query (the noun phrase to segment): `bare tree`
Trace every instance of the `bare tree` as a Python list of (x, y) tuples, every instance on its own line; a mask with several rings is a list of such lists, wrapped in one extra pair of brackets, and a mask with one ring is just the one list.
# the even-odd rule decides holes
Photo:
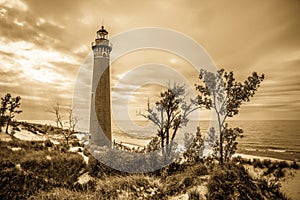
[(74, 109), (73, 107), (63, 108), (57, 101), (54, 106), (53, 105), (50, 112), (54, 114), (55, 116), (55, 120), (57, 127), (61, 129), (61, 133), (64, 137), (66, 141), (67, 146), (69, 146), (69, 141), (73, 134), (74, 135), (76, 132), (76, 128), (78, 121), (78, 117), (74, 115)]
[(52, 106), (50, 112), (54, 114), (55, 116), (55, 118), (56, 126), (60, 128), (63, 128), (62, 115), (61, 117), (62, 112), (61, 114), (62, 110), (61, 112), (61, 106), (59, 102), (56, 102), (55, 105)]
[(66, 140), (67, 146), (69, 145), (69, 140), (71, 137), (71, 136), (75, 134), (76, 126), (78, 122), (78, 117), (74, 116), (74, 108), (71, 107), (66, 110), (67, 114), (67, 118), (68, 118), (66, 122), (65, 121), (66, 126), (66, 130), (65, 130), (62, 132)]

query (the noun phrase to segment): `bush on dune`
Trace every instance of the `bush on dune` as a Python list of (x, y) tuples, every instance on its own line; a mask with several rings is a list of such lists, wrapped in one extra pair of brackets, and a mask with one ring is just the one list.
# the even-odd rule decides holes
[(289, 166), (294, 169), (299, 169), (299, 165), (296, 161), (292, 161), (294, 162)]
[[(80, 189), (73, 184), (77, 181), (78, 177), (86, 170), (86, 165), (81, 156), (75, 153), (67, 153), (65, 154), (54, 150), (48, 151), (48, 147), (44, 146), (43, 142), (31, 142), (15, 139), (15, 140), (7, 142), (0, 141), (0, 181), (1, 185), (0, 190), (0, 199), (25, 199), (42, 191), (47, 191), (55, 187), (75, 189)], [(12, 151), (9, 147), (21, 147), (21, 150), (16, 151)]]
[(119, 199), (123, 200), (136, 199), (152, 199), (163, 200), (168, 198), (161, 192), (161, 185), (154, 179), (150, 177), (142, 175), (136, 174), (137, 175), (117, 176), (112, 176), (96, 180), (95, 190), (91, 191), (91, 190), (80, 191), (76, 190), (72, 190), (60, 187), (61, 188), (54, 188), (46, 192), (41, 192), (31, 197), (31, 199), (35, 199), (38, 200), (42, 199), (47, 200), (54, 200), (69, 199), (96, 200), (100, 199), (103, 200), (112, 199), (110, 200)]
[(0, 174), (0, 180), (1, 184), (0, 191), (0, 199), (4, 200), (21, 199), (26, 199), (30, 196), (36, 193), (40, 190), (47, 190), (51, 188), (51, 185), (50, 185), (42, 178), (31, 173), (26, 173), (14, 167), (12, 169), (11, 165), (10, 168), (1, 169)]
[(193, 191), (189, 192), (188, 197), (189, 195), (189, 200), (200, 200), (201, 198), (201, 196), (197, 190), (191, 190)]
[(269, 175), (273, 175), (277, 180), (280, 178), (284, 177), (285, 176), (285, 172), (284, 169), (287, 168), (291, 168), (292, 163), (291, 165), (285, 161), (276, 161), (274, 162), (269, 162), (268, 167), (265, 165), (267, 168), (267, 169), (264, 173), (263, 175), (265, 176)]
[(237, 165), (227, 164), (223, 166), (216, 166), (214, 170), (208, 183), (208, 199), (212, 200), (227, 199), (251, 199), (256, 200), (263, 199), (262, 195), (259, 193), (258, 188), (254, 183), (249, 175), (245, 169), (242, 165)]
[(101, 178), (107, 176), (123, 175), (127, 175), (127, 173), (123, 172), (117, 170), (107, 166), (92, 156), (90, 154), (89, 159), (89, 161), (87, 166), (87, 170), (90, 176), (98, 178)]
[(264, 178), (260, 178), (257, 180), (257, 184), (264, 195), (267, 199), (273, 199), (284, 200), (288, 200), (288, 199), (280, 190), (281, 184), (280, 186), (279, 182), (273, 181), (272, 180), (270, 181)]
[(75, 200), (79, 199), (82, 200), (99, 200), (96, 198), (96, 194), (93, 192), (88, 192), (76, 191), (64, 188), (54, 188), (48, 191), (42, 191), (37, 194), (30, 196), (30, 199), (33, 200)]
[[(189, 189), (195, 186), (196, 185), (201, 185), (203, 182), (201, 178), (203, 176), (208, 174), (208, 170), (204, 164), (202, 163), (197, 163), (193, 165), (182, 165), (182, 170), (177, 172), (178, 173), (174, 172), (170, 175), (166, 175), (165, 177), (161, 177), (164, 188), (164, 194), (170, 195), (171, 196), (184, 193)], [(165, 171), (168, 171), (168, 167), (166, 167)]]
[(16, 167), (14, 166), (16, 165), (9, 160), (2, 160), (0, 163), (0, 167), (1, 171), (6, 171), (4, 170), (10, 169)]
[(258, 159), (254, 158), (252, 164), (255, 168), (259, 168), (263, 169), (265, 167), (263, 161), (262, 163), (261, 159)]
[(251, 200), (268, 199), (280, 199), (284, 200), (288, 199), (280, 192), (280, 184), (275, 181), (271, 181), (264, 178), (252, 179), (245, 169), (242, 165), (227, 164), (225, 167), (217, 166), (212, 173), (211, 177), (208, 184), (208, 199), (215, 200), (224, 199), (247, 199)]
[(14, 140), (8, 141), (1, 141), (0, 144), (1, 147), (6, 148), (9, 146), (14, 147), (19, 147), (25, 150), (33, 150), (37, 151), (42, 150), (47, 150), (46, 146), (45, 146), (43, 141), (26, 141), (15, 138), (12, 139)]
[(96, 191), (96, 197), (99, 199), (136, 199), (140, 198), (145, 199), (167, 199), (166, 195), (162, 191), (162, 185), (156, 180), (152, 177), (137, 174), (137, 175), (120, 176), (108, 177), (103, 180), (99, 180)]
[(85, 164), (82, 157), (77, 154), (63, 154), (54, 157), (50, 160), (43, 158), (27, 160), (21, 163), (21, 167), (25, 170), (33, 173), (43, 177), (49, 180), (53, 180), (55, 183), (59, 183), (68, 188), (72, 188), (74, 183), (75, 183), (80, 175), (80, 171), (85, 168)]

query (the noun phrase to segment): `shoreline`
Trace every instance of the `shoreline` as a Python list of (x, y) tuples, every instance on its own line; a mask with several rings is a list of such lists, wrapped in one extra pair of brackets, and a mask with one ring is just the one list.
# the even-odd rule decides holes
[[(279, 161), (279, 162), (281, 161), (288, 162), (292, 163), (294, 160), (283, 159), (270, 157), (265, 156), (253, 155), (240, 153), (236, 153), (231, 157), (237, 157), (239, 156), (243, 158), (243, 159), (247, 159), (251, 160), (255, 159), (264, 160), (271, 160), (272, 162)], [(296, 162), (298, 162), (297, 160)]]
[[(281, 151), (266, 151), (262, 152), (258, 150), (256, 151), (247, 151), (239, 147), (236, 154), (233, 156), (236, 156), (241, 155), (242, 157), (249, 158), (254, 159), (252, 158), (261, 159), (267, 159), (281, 161), (294, 161), (299, 162), (300, 160), (299, 155), (300, 157), (299, 152), (294, 152), (290, 153)], [(152, 139), (146, 138), (140, 138), (132, 137), (129, 135), (124, 134), (116, 132), (113, 135), (113, 141), (114, 139), (117, 143), (121, 143), (131, 148), (143, 148), (147, 146), (147, 145), (151, 140)], [(18, 120), (21, 122), (25, 122), (37, 125), (39, 125), (46, 124), (44, 125), (50, 124), (51, 126), (50, 120)], [(44, 135), (37, 135), (31, 134), (30, 137), (28, 136), (29, 140), (45, 140)], [(23, 133), (17, 132), (16, 137), (22, 138), (24, 134), (23, 135), (24, 131)]]
[(289, 154), (280, 152), (267, 152), (254, 151), (256, 152), (250, 151), (245, 151), (239, 149), (239, 147), (236, 153), (236, 154), (247, 155), (254, 157), (258, 157), (269, 158), (276, 160), (287, 161), (294, 161), (298, 162), (300, 161), (298, 153), (296, 154), (298, 155), (293, 154)]

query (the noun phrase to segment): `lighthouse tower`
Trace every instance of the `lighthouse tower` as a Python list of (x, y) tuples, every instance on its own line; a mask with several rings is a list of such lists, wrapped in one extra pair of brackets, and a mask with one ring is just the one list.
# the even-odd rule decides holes
[[(89, 132), (91, 133), (92, 141), (96, 144), (102, 146), (109, 146), (112, 138), (111, 135), (111, 111), (110, 88), (110, 54), (112, 47), (108, 39), (108, 32), (104, 29), (103, 25), (100, 30), (97, 31), (95, 40), (92, 44), (92, 48), (94, 56), (93, 71), (92, 83), (91, 98), (91, 104), (90, 121)], [(103, 132), (99, 128), (100, 126)]]

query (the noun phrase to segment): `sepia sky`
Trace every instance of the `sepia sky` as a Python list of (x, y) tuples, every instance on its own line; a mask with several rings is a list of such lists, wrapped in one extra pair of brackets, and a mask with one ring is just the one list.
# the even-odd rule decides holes
[[(21, 119), (34, 119), (41, 120), (54, 118), (48, 109), (57, 101), (64, 105), (72, 105), (72, 96), (74, 84), (80, 67), (86, 57), (91, 52), (90, 46), (95, 37), (95, 33), (101, 26), (102, 20), (111, 37), (132, 29), (144, 27), (157, 27), (171, 29), (182, 33), (193, 39), (205, 48), (219, 68), (224, 68), (235, 72), (237, 80), (242, 81), (254, 71), (264, 73), (266, 77), (254, 98), (242, 107), (240, 114), (236, 119), (249, 120), (288, 119), (299, 119), (300, 105), (300, 0), (230, 0), (226, 1), (176, 0), (128, 0), (124, 1), (112, 0), (92, 0), (88, 1), (74, 0), (0, 0), (0, 95), (4, 96), (8, 92), (15, 96), (20, 95), (22, 99), (22, 108), (24, 113), (17, 117)], [(188, 71), (184, 60), (169, 53), (147, 50), (123, 56), (112, 65), (112, 88), (125, 73), (140, 65), (147, 63), (160, 63), (171, 66), (190, 80), (194, 84), (199, 74)], [(145, 100), (158, 94), (158, 85), (151, 86), (146, 85), (137, 90), (135, 95), (129, 103), (132, 114), (136, 109), (140, 109), (146, 104)], [(124, 90), (130, 87), (130, 80), (124, 86)]]

